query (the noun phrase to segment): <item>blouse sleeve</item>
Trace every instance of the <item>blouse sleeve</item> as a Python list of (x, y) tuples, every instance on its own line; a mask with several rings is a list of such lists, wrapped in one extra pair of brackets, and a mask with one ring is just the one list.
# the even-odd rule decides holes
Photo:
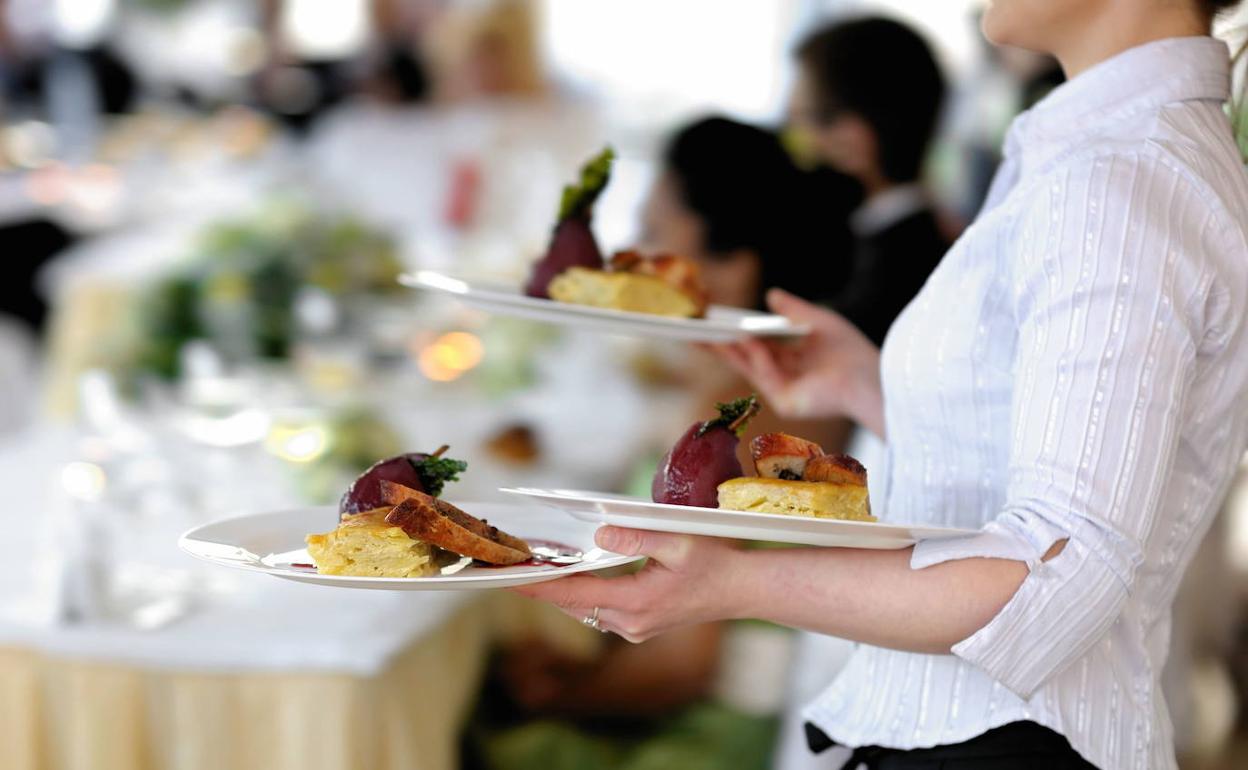
[[(1202, 265), (1203, 235), (1212, 214), (1192, 185), (1155, 158), (1114, 155), (1051, 174), (1018, 221), (1011, 256), (1017, 333), (1007, 491), (1003, 510), (974, 538), (919, 543), (913, 551), (912, 567), (921, 568), (952, 559), (992, 557), (1026, 561), (1031, 571), (1010, 601), (988, 624), (952, 648), (954, 654), (981, 668), (1024, 699), (1107, 635), (1134, 584), (1145, 541), (1168, 513), (1158, 503), (1176, 454), (1178, 428), (1201, 334), (1203, 295), (1209, 290)], [(1045, 562), (1041, 556), (1058, 540), (1069, 540), (1059, 555)]]

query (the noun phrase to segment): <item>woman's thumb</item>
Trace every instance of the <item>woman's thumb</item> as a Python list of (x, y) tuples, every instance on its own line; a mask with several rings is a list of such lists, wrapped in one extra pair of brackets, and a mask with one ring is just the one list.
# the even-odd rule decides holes
[(611, 526), (602, 526), (595, 532), (595, 542), (600, 548), (624, 555), (642, 555), (654, 558), (661, 563), (670, 564), (678, 562), (689, 549), (691, 542), (687, 536), (663, 532), (647, 531)]
[(776, 313), (796, 321), (811, 322), (818, 320), (821, 315), (826, 315), (827, 311), (822, 307), (808, 302), (782, 289), (772, 288), (767, 293), (766, 298), (769, 308)]

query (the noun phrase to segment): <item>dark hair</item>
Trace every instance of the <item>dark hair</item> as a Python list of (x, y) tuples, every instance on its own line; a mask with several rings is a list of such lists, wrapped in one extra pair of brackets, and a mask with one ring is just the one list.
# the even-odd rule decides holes
[(703, 221), (706, 249), (712, 256), (746, 248), (758, 254), (761, 263), (760, 294), (754, 303), (761, 308), (765, 288), (779, 287), (812, 300), (826, 299), (836, 293), (847, 278), (851, 240), (847, 216), (861, 200), (861, 190), (856, 181), (835, 172), (805, 172), (796, 167), (774, 132), (720, 117), (709, 117), (684, 126), (673, 135), (664, 154), (664, 167), (672, 175), (685, 205)]
[(877, 133), (881, 167), (886, 178), (899, 183), (917, 179), (937, 121), (946, 90), (946, 83), (932, 52), (922, 37), (905, 24), (879, 17), (866, 17), (835, 23), (809, 34), (796, 49), (796, 56), (814, 82), (816, 93), (816, 120), (829, 121), (845, 111), (862, 117)]
[(1207, 15), (1211, 18), (1221, 12), (1233, 8), (1239, 4), (1242, 0), (1198, 0), (1198, 3)]

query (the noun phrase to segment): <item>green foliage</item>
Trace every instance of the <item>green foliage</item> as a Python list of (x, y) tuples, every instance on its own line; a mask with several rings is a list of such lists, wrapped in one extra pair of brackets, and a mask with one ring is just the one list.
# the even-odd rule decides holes
[(704, 704), (692, 707), (670, 720), (670, 724), (653, 738), (639, 745), (620, 766), (620, 770), (659, 770), (665, 768), (681, 768), (687, 770), (762, 770), (769, 766), (776, 733), (775, 719), (752, 716), (718, 704)]
[(160, 283), (140, 305), (140, 327), (147, 336), (137, 356), (137, 365), (142, 369), (167, 379), (172, 379), (178, 374), (180, 348), (187, 340), (203, 337), (203, 330), (195, 310), (200, 288), (197, 282), (187, 277), (172, 277)]
[(412, 463), (427, 494), (435, 497), (440, 496), (446, 483), (457, 481), (460, 473), (466, 472), (467, 465), (466, 461), (430, 456), (421, 461)]
[(487, 759), (490, 770), (569, 770), (578, 769), (608, 770), (619, 767), (620, 750), (609, 741), (581, 732), (571, 725), (550, 721), (537, 721), (506, 731), (488, 741)]
[(297, 205), (277, 201), (262, 208), (254, 217), (218, 223), (202, 232), (188, 258), (172, 273), (144, 290), (139, 297), (140, 337), (134, 361), (139, 371), (170, 379), (178, 378), (181, 347), (191, 340), (205, 339), (227, 358), (287, 359), (296, 330), (295, 304), (302, 289), (319, 289), (335, 299), (395, 292), (401, 266), (391, 239), (352, 217), (330, 215)]
[(562, 222), (572, 218), (587, 216), (609, 180), (615, 154), (612, 148), (608, 146), (586, 163), (581, 169), (579, 184), (565, 186), (562, 193), (558, 221)]
[(761, 408), (756, 395), (752, 393), (750, 396), (739, 398), (729, 402), (716, 402), (716, 407), (720, 415), (715, 419), (704, 422), (702, 428), (698, 431), (698, 435), (702, 435), (713, 428), (722, 427), (731, 428), (740, 437), (749, 421)]
[(537, 721), (503, 731), (484, 740), (489, 770), (647, 770), (762, 770), (769, 766), (777, 732), (775, 718), (748, 715), (726, 706), (711, 703), (694, 706), (658, 721), (654, 729), (644, 734), (612, 735), (602, 731), (580, 729), (565, 722)]

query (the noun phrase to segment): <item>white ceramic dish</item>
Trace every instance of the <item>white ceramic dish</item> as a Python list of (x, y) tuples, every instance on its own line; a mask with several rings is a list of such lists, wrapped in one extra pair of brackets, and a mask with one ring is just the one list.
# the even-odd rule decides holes
[(339, 587), (397, 590), (477, 590), (509, 587), (552, 580), (572, 574), (620, 570), (641, 558), (618, 555), (594, 547), (593, 538), (595, 525), (519, 503), (455, 503), (462, 509), (520, 537), (563, 544), (585, 552), (582, 562), (568, 566), (524, 565), (506, 567), (474, 566), (467, 560), (447, 568), (440, 575), (412, 578), (355, 577), (323, 575), (304, 565), (312, 563), (303, 545), (306, 534), (333, 530), (337, 521), (336, 508), (312, 507), (244, 515), (203, 525), (187, 532), (179, 539), (179, 547), (193, 556), (220, 565), (268, 574), (287, 580)]
[(450, 295), (467, 305), (492, 313), (571, 326), (577, 328), (624, 335), (712, 343), (730, 342), (747, 336), (770, 337), (793, 337), (805, 335), (808, 329), (793, 324), (786, 317), (714, 305), (709, 308), (706, 319), (677, 318), (575, 305), (530, 297), (515, 288), (468, 281), (438, 272), (423, 270), (401, 275), (398, 281), (408, 287)]
[(522, 496), (560, 510), (581, 521), (647, 530), (821, 546), (879, 549), (900, 549), (926, 539), (957, 537), (978, 534), (977, 530), (790, 516), (662, 504), (638, 498), (604, 493), (559, 489), (506, 488), (501, 491)]

